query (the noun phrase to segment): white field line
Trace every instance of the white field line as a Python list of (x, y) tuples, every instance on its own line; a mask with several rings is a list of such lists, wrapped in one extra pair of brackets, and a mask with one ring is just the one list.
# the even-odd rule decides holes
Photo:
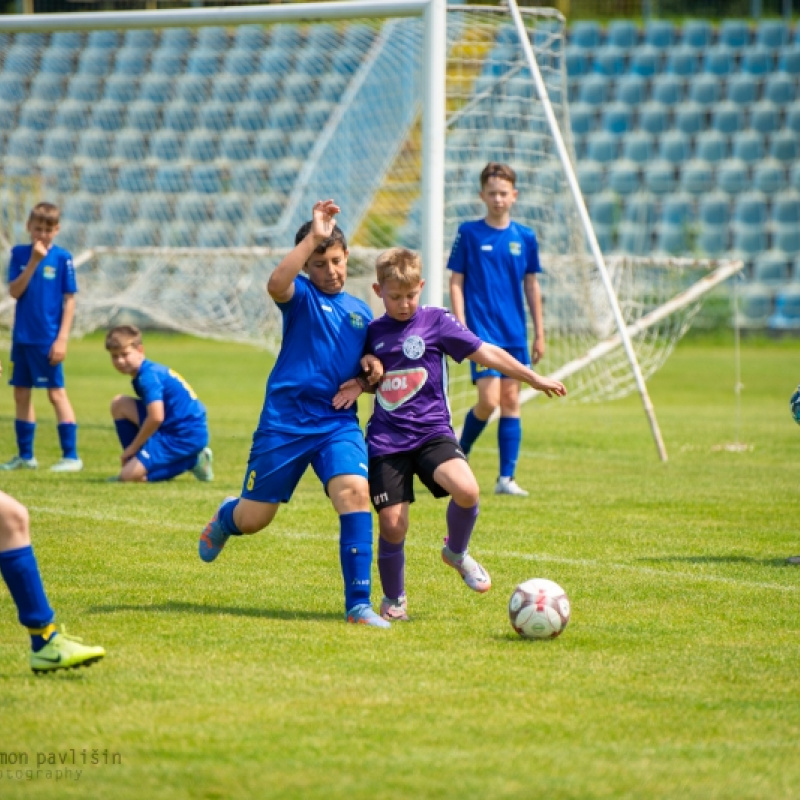
[[(540, 553), (529, 553), (485, 550), (481, 548), (481, 555), (489, 558), (556, 563), (594, 569), (610, 569), (675, 579), (724, 584), (753, 589), (760, 589), (792, 593), (800, 593), (800, 585), (785, 585), (763, 582), (741, 580), (725, 576), (695, 572), (665, 570), (639, 565), (589, 559), (576, 559)], [(197, 527), (160, 520), (137, 519), (100, 512), (69, 511), (70, 518), (85, 519), (100, 522), (143, 525), (156, 529), (190, 532), (197, 534), (201, 530), (202, 522)], [(284, 530), (274, 535), (281, 538), (336, 541), (338, 537), (335, 533), (328, 534), (304, 532), (288, 532)], [(36, 506), (29, 506), (30, 510), (37, 513), (60, 516), (65, 513), (63, 508), (51, 508)], [(427, 545), (418, 545), (412, 541), (407, 543), (407, 547), (423, 547), (430, 549)]]

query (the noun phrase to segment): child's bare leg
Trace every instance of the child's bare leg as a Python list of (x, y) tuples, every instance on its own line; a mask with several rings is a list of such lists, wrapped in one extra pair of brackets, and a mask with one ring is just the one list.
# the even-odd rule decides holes
[(22, 387), (14, 386), (15, 415), (17, 420), (33, 423), (36, 421), (35, 413), (32, 401), (32, 389), (28, 387)]
[(74, 423), (76, 418), (65, 388), (48, 388), (48, 397), (55, 410), (58, 423)]

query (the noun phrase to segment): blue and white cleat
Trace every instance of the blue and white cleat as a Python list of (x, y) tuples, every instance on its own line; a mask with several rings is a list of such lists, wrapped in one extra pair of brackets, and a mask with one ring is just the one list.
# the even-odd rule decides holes
[(0, 470), (8, 471), (26, 469), (34, 470), (38, 468), (38, 463), (35, 457), (31, 457), (30, 459), (25, 459), (17, 455), (7, 462), (0, 464)]
[(213, 455), (212, 451), (209, 447), (205, 447), (198, 455), (196, 465), (190, 470), (196, 479), (202, 482), (208, 482), (213, 481), (214, 475), (212, 467), (213, 459)]
[(200, 558), (205, 562), (209, 563), (215, 560), (225, 545), (230, 535), (222, 530), (218, 520), (220, 510), (224, 505), (233, 501), (237, 501), (238, 497), (228, 496), (220, 505), (215, 513), (202, 532), (198, 544), (198, 550)]
[(346, 612), (346, 619), (347, 623), (366, 625), (382, 628), (388, 628), (392, 625), (376, 613), (369, 604), (365, 603), (354, 606)]

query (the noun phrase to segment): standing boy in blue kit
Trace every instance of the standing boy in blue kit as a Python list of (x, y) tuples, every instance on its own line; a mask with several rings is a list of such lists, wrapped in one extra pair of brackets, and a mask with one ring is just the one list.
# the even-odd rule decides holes
[[(451, 307), (456, 318), (483, 340), (502, 348), (524, 365), (537, 364), (544, 354), (545, 342), (540, 286), (536, 275), (541, 272), (536, 237), (533, 230), (510, 219), (512, 208), (517, 198), (516, 173), (507, 165), (491, 161), (480, 174), (481, 197), (487, 208), (486, 218), (461, 224), (449, 258)], [(472, 379), (478, 390), (478, 401), (464, 419), (460, 443), (464, 453), (468, 454), (496, 408), (500, 406), (500, 418), (498, 422), (499, 475), (495, 488), (495, 494), (527, 496), (528, 492), (518, 485), (514, 476), (522, 439), (519, 396), (520, 381), (502, 375), (499, 371), (473, 363), (471, 367)], [(527, 344), (526, 318), (522, 294), (531, 312), (535, 337), (530, 353)]]
[[(446, 356), (460, 362), (465, 358), (526, 383), (549, 396), (567, 394), (563, 383), (539, 375), (500, 348), (483, 342), (445, 309), (418, 305), (423, 284), (420, 256), (404, 248), (393, 248), (380, 255), (376, 263), (377, 281), (373, 288), (386, 307), (386, 314), (369, 324), (366, 351), (381, 359), (384, 375), (378, 386), (374, 410), (367, 427), (370, 493), (380, 524), (378, 564), (384, 595), (380, 611), (385, 620), (408, 621), (405, 585), (404, 541), (409, 527), (409, 506), (415, 500), (413, 483), (415, 474), (436, 498), (451, 496), (446, 515), (447, 535), (442, 553), (443, 562), (458, 572), (470, 590), (483, 593), (491, 588), (491, 578), (485, 569), (467, 552), (478, 514), (479, 486), (452, 430), (447, 393)], [(351, 380), (342, 386), (334, 399), (335, 406), (347, 408), (364, 388)]]
[(31, 211), (26, 226), (32, 244), (14, 246), (8, 270), (9, 294), (17, 300), (13, 327), (11, 357), (13, 368), (10, 384), (14, 387), (15, 415), (15, 430), (18, 454), (0, 466), (2, 470), (35, 469), (39, 466), (34, 454), (36, 419), (32, 396), (33, 388), (45, 388), (56, 413), (62, 458), (49, 469), (56, 472), (79, 472), (84, 466), (78, 455), (76, 417), (66, 392), (63, 367), (75, 309), (76, 280), (72, 258), (69, 252), (53, 243), (59, 231), (60, 213), (58, 207), (48, 202), (39, 202)]
[(316, 202), (312, 220), (298, 229), (293, 247), (271, 274), (266, 288), (284, 317), (281, 349), (267, 383), (265, 402), (253, 440), (241, 496), (225, 499), (200, 536), (199, 555), (206, 563), (215, 560), (230, 537), (255, 533), (270, 525), (282, 503), (287, 503), (308, 466), (312, 466), (339, 516), (339, 551), (344, 584), (346, 622), (378, 627), (390, 627), (370, 606), (372, 550), (372, 517), (370, 509), (366, 447), (354, 408), (335, 409), (332, 399), (342, 383), (358, 375), (371, 312), (367, 304), (343, 291), (347, 273), (347, 242), (334, 217), (340, 210), (332, 200)]

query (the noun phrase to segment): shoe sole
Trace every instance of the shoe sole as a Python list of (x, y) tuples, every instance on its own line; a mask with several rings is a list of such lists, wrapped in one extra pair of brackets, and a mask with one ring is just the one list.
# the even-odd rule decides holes
[(480, 593), (487, 593), (491, 588), (491, 579), (489, 579), (489, 583), (483, 588), (473, 587), (466, 581), (464, 573), (460, 567), (447, 560), (443, 551), (442, 556), (442, 561), (457, 572), (461, 577), (465, 584), (473, 591)]
[(74, 664), (66, 665), (56, 665), (52, 667), (31, 667), (33, 672), (38, 675), (71, 669), (78, 669), (82, 667), (88, 667), (101, 660), (105, 656), (101, 655), (96, 655)]

